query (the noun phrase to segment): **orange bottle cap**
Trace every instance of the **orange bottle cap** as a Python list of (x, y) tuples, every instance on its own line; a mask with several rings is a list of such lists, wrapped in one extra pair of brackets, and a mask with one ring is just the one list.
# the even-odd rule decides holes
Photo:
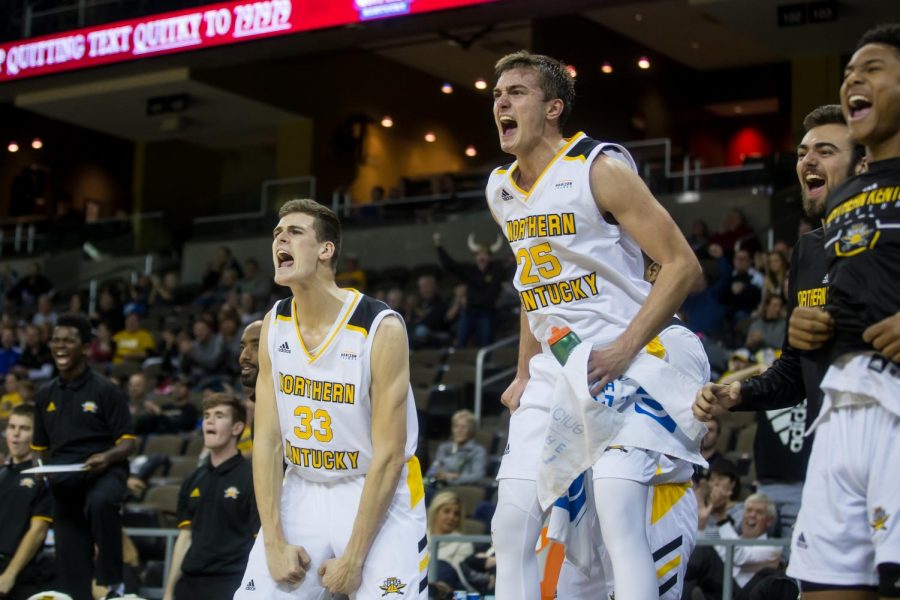
[(551, 327), (551, 335), (548, 340), (548, 344), (552, 345), (570, 333), (571, 333), (571, 329), (567, 326), (563, 327), (557, 327), (553, 326), (555, 327)]

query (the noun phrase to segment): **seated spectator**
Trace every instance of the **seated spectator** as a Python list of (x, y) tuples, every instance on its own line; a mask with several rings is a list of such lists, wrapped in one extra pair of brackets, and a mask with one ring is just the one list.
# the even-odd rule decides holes
[(724, 255), (722, 248), (717, 244), (709, 244), (709, 255), (717, 261), (716, 274), (708, 263), (703, 265), (703, 277), (698, 277), (683, 304), (681, 310), (684, 314), (688, 326), (692, 331), (716, 338), (720, 333), (725, 316), (725, 296), (731, 284), (731, 267)]
[(389, 307), (401, 315), (401, 317), (405, 320), (407, 316), (405, 313), (405, 306), (406, 304), (403, 291), (399, 286), (393, 286), (387, 290), (384, 300)]
[(694, 482), (698, 483), (702, 480), (708, 480), (712, 469), (721, 460), (725, 460), (723, 455), (717, 450), (721, 429), (721, 421), (719, 417), (713, 417), (710, 421), (706, 423), (708, 430), (702, 439), (700, 450), (702, 455), (708, 464), (708, 468), (703, 468), (696, 464), (693, 478)]
[(241, 331), (240, 315), (236, 309), (230, 306), (223, 306), (218, 313), (218, 334), (221, 339), (226, 354), (224, 367), (226, 372), (232, 375), (236, 375), (238, 370), (238, 361), (240, 353)]
[(12, 413), (14, 408), (23, 403), (23, 398), (20, 392), (20, 383), (19, 378), (15, 370), (8, 372), (5, 378), (4, 392), (0, 399), (0, 420), (6, 420)]
[(445, 345), (449, 338), (449, 330), (446, 319), (448, 307), (438, 293), (436, 278), (430, 274), (422, 274), (417, 281), (417, 288), (418, 294), (415, 302), (407, 315), (407, 326), (411, 339), (411, 345), (415, 348)]
[(764, 275), (764, 283), (763, 292), (764, 300), (769, 297), (775, 295), (784, 297), (787, 293), (788, 267), (788, 261), (785, 254), (779, 251), (773, 251), (767, 254)]
[(28, 308), (34, 306), (39, 296), (44, 295), (52, 295), (53, 289), (52, 283), (42, 273), (42, 268), (39, 262), (35, 261), (29, 264), (26, 275), (19, 279), (7, 293), (7, 299), (16, 306), (23, 308)]
[[(429, 543), (432, 536), (439, 535), (461, 535), (460, 529), (462, 513), (462, 505), (460, 499), (452, 492), (446, 491), (438, 494), (433, 500), (427, 511), (427, 527)], [(474, 554), (475, 550), (473, 544), (469, 542), (443, 542), (438, 546), (437, 555), (434, 559), (438, 561), (438, 580), (444, 582), (454, 590), (467, 589), (460, 566), (463, 561)]]
[(129, 286), (128, 293), (129, 302), (139, 306), (145, 310), (149, 307), (149, 300), (153, 287), (150, 277), (146, 274), (142, 273), (135, 278)]
[(99, 322), (96, 327), (94, 340), (91, 340), (88, 358), (91, 363), (99, 366), (111, 363), (116, 352), (116, 348), (109, 326), (104, 322)]
[(433, 485), (437, 487), (448, 484), (468, 484), (479, 483), (486, 475), (487, 454), (485, 449), (474, 441), (475, 427), (475, 416), (471, 411), (463, 409), (455, 412), (451, 420), (451, 440), (441, 443), (437, 450), (436, 456), (428, 470), (427, 474)]
[(771, 295), (764, 301), (762, 314), (758, 317), (754, 318), (749, 327), (745, 346), (752, 351), (762, 349), (780, 349), (785, 339), (787, 325), (784, 298), (780, 295)]
[(151, 290), (148, 297), (148, 304), (152, 307), (160, 307), (164, 306), (169, 307), (179, 306), (185, 304), (189, 301), (180, 290), (179, 274), (175, 271), (168, 271), (161, 277), (155, 274), (150, 276)]
[(728, 212), (723, 220), (722, 230), (711, 237), (711, 241), (720, 244), (723, 248), (727, 256), (731, 257), (740, 249), (748, 251), (750, 257), (759, 247), (759, 243), (743, 212), (738, 209), (733, 209)]
[(239, 293), (244, 294), (249, 294), (256, 302), (262, 302), (267, 300), (272, 290), (273, 284), (272, 275), (260, 274), (259, 264), (254, 258), (247, 258), (244, 263), (244, 274), (237, 286)]
[(4, 326), (0, 335), (0, 375), (4, 375), (19, 362), (20, 352), (16, 345), (16, 331), (10, 326)]
[(56, 324), (57, 314), (53, 309), (52, 299), (48, 294), (43, 294), (37, 298), (36, 312), (32, 318), (32, 324), (40, 327), (48, 325), (52, 328)]
[(209, 459), (182, 483), (179, 496), (178, 509), (179, 533), (165, 587), (164, 600), (195, 600), (201, 598), (219, 599), (230, 598), (241, 584), (249, 554), (260, 526), (256, 505), (250, 463), (237, 451), (237, 441), (243, 429), (246, 418), (242, 404), (235, 397), (225, 394), (215, 394), (203, 402), (203, 428), (204, 444), (209, 453)]
[(238, 311), (240, 315), (241, 326), (245, 326), (255, 321), (263, 319), (265, 313), (257, 308), (257, 301), (254, 296), (247, 292), (242, 292), (239, 297), (238, 306)]
[(86, 314), (84, 306), (84, 301), (80, 293), (75, 292), (71, 295), (69, 300), (67, 313), (72, 314), (77, 314), (82, 315)]
[(151, 333), (141, 326), (140, 318), (144, 308), (134, 304), (129, 304), (125, 310), (125, 328), (114, 335), (113, 340), (115, 344), (115, 352), (112, 363), (119, 364), (128, 361), (139, 365), (148, 357), (156, 352), (156, 343)]
[(698, 219), (691, 224), (691, 234), (687, 238), (695, 254), (702, 256), (706, 253), (710, 238), (710, 232), (707, 224), (704, 220)]
[(161, 337), (161, 342), (159, 350), (160, 356), (162, 363), (162, 371), (167, 377), (182, 372), (183, 355), (181, 351), (192, 343), (191, 337), (187, 331), (177, 326), (170, 326), (163, 330)]
[(35, 407), (30, 404), (15, 407), (5, 429), (5, 441), (9, 451), (9, 460), (0, 467), (0, 521), (3, 525), (0, 534), (0, 594), (3, 598), (24, 599), (52, 587), (54, 570), (53, 560), (38, 556), (52, 521), (50, 491), (40, 478), (22, 473), (27, 469), (36, 466), (31, 448), (35, 413)]
[(202, 286), (204, 291), (212, 290), (221, 284), (222, 276), (226, 270), (235, 270), (237, 280), (242, 276), (241, 266), (230, 250), (227, 246), (222, 246), (217, 249), (213, 258), (208, 264), (206, 272), (203, 277)]
[[(732, 576), (737, 599), (748, 598), (755, 585), (774, 573), (781, 559), (782, 546), (735, 546)], [(777, 518), (774, 505), (765, 494), (754, 494), (745, 499), (740, 534), (736, 531), (734, 520), (723, 510), (717, 510), (713, 514), (720, 539), (736, 539), (759, 540), (768, 538), (767, 531)], [(691, 598), (695, 587), (716, 599), (722, 595), (725, 548), (718, 546), (697, 546), (689, 561), (685, 577), (684, 598)]]
[(111, 331), (117, 332), (124, 329), (124, 315), (123, 308), (119, 301), (117, 296), (112, 288), (108, 287), (104, 287), (99, 293), (98, 298), (97, 312), (90, 317), (93, 325), (103, 322), (107, 323)]
[(734, 256), (731, 283), (725, 295), (725, 303), (730, 320), (736, 324), (750, 316), (759, 305), (762, 293), (762, 275), (752, 268), (751, 261), (751, 254), (746, 250), (738, 250)]
[(129, 404), (129, 410), (132, 416), (136, 433), (141, 434), (153, 433), (156, 419), (161, 412), (161, 408), (150, 393), (150, 387), (143, 372), (138, 372), (129, 376), (127, 384), (127, 393)]
[(367, 285), (367, 278), (365, 272), (361, 267), (358, 257), (353, 254), (346, 254), (343, 259), (343, 267), (335, 276), (335, 281), (339, 288), (353, 288), (365, 293)]
[(218, 380), (226, 371), (226, 365), (227, 353), (220, 337), (214, 333), (213, 319), (209, 315), (205, 315), (196, 321), (193, 326), (194, 340), (182, 340), (179, 345), (181, 356), (181, 372), (190, 375), (201, 387), (209, 380)]
[(29, 378), (35, 380), (49, 379), (54, 371), (53, 358), (45, 339), (42, 339), (42, 329), (33, 325), (25, 325), (23, 345), (17, 366), (27, 369)]
[(145, 404), (146, 415), (135, 420), (135, 427), (140, 433), (155, 434), (190, 432), (197, 428), (198, 412), (196, 408), (190, 401), (192, 382), (188, 375), (178, 375), (171, 383), (169, 396), (160, 398), (157, 403), (149, 399), (150, 404)]
[(710, 471), (708, 482), (702, 482), (694, 489), (697, 496), (699, 521), (698, 528), (698, 538), (717, 539), (719, 535), (717, 524), (716, 515), (725, 515), (736, 521), (740, 519), (742, 507), (733, 500), (739, 496), (740, 490), (740, 484), (736, 466), (725, 458), (718, 461)]

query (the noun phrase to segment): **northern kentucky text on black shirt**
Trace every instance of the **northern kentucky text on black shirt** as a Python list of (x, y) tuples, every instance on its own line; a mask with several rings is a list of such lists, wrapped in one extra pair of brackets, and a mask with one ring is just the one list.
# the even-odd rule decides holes
[(38, 391), (35, 398), (36, 413), (32, 446), (33, 450), (42, 451), (49, 450), (49, 463), (62, 464), (84, 462), (90, 455), (108, 450), (122, 439), (134, 438), (134, 432), (126, 395), (120, 388), (106, 378), (87, 368), (80, 376), (68, 382), (57, 376)]
[(900, 311), (900, 157), (869, 163), (868, 172), (848, 179), (831, 194), (828, 199), (824, 238), (830, 284), (828, 308), (835, 320), (835, 335), (831, 353), (832, 360), (846, 353), (873, 349), (862, 338), (864, 329)]

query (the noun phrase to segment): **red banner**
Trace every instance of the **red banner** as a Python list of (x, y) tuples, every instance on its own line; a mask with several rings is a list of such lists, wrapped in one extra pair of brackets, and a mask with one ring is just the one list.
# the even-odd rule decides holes
[(490, 2), (495, 0), (238, 0), (148, 16), (4, 44), (0, 45), (0, 82), (60, 72), (78, 70), (104, 64), (122, 62), (145, 57), (212, 47), (377, 19), (435, 11)]

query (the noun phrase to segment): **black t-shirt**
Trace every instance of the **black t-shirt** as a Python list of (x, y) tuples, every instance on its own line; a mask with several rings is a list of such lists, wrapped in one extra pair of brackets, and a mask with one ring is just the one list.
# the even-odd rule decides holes
[(187, 432), (192, 431), (196, 428), (199, 415), (197, 408), (188, 402), (180, 406), (170, 402), (161, 407), (161, 415), (167, 422), (166, 430), (174, 432)]
[[(792, 347), (785, 338), (781, 356), (763, 375), (749, 379), (741, 385), (742, 401), (735, 411), (757, 411), (757, 434), (753, 445), (758, 477), (762, 480), (785, 482), (803, 481), (812, 445), (812, 436), (803, 438), (803, 433), (813, 422), (820, 412), (823, 394), (819, 386), (829, 364), (827, 351), (801, 352)], [(823, 245), (824, 231), (820, 228), (801, 237), (792, 253), (788, 287), (788, 316), (797, 307), (825, 307), (828, 295), (828, 282), (825, 251)]]
[(900, 157), (869, 163), (867, 172), (848, 179), (828, 197), (824, 236), (830, 284), (828, 308), (835, 321), (835, 335), (831, 350), (832, 361), (846, 353), (872, 350), (871, 346), (861, 338), (866, 328), (900, 311)]
[(26, 461), (18, 464), (8, 462), (0, 467), (0, 525), (0, 555), (14, 555), (22, 539), (28, 530), (32, 519), (40, 519), (52, 523), (50, 496), (46, 487), (38, 477), (21, 472), (36, 465), (31, 461)]
[(36, 412), (32, 448), (37, 451), (49, 450), (49, 464), (61, 464), (82, 462), (94, 454), (108, 450), (123, 439), (134, 439), (134, 431), (126, 394), (108, 379), (87, 367), (82, 375), (68, 382), (58, 377), (41, 387), (35, 398)]
[(255, 500), (250, 461), (238, 454), (216, 467), (212, 467), (208, 461), (183, 482), (179, 495), (178, 510), (178, 528), (187, 527), (191, 528), (191, 545), (182, 563), (182, 572), (191, 575), (217, 575), (243, 573), (260, 524)]

